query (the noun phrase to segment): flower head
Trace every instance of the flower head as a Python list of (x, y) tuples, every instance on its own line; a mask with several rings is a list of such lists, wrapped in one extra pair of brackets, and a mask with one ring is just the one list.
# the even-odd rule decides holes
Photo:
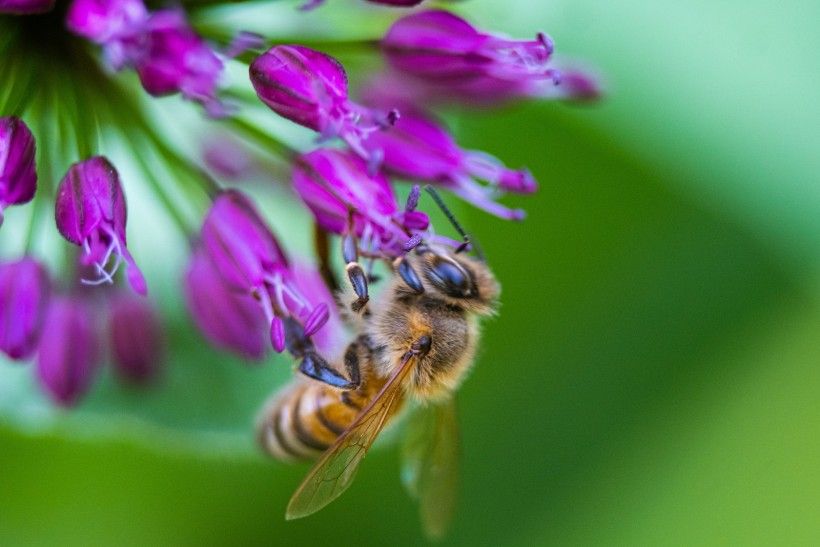
[[(127, 213), (125, 199), (116, 170), (106, 158), (98, 156), (72, 165), (58, 187), (55, 208), (55, 214), (58, 231), (70, 242), (84, 248), (83, 265), (94, 265), (98, 275), (97, 279), (83, 281), (88, 284), (113, 283), (113, 277), (121, 263), (125, 260), (127, 278), (133, 289), (140, 294), (145, 294), (147, 290), (144, 278), (127, 248), (125, 230)], [(108, 263), (113, 260), (113, 264), (107, 269)]]
[[(374, 135), (367, 145), (379, 148), (383, 154), (383, 167), (402, 176), (443, 186), (464, 199), (493, 214), (508, 219), (523, 219), (523, 211), (509, 209), (494, 201), (495, 194), (500, 190), (521, 193), (530, 193), (536, 191), (537, 183), (527, 170), (511, 170), (492, 156), (483, 152), (462, 150), (445, 129), (420, 113), (406, 111), (391, 131)], [(489, 182), (490, 187), (483, 187), (477, 183), (476, 178)]]
[(35, 168), (35, 140), (30, 130), (22, 120), (16, 117), (1, 117), (0, 122), (0, 226), (3, 220), (3, 209), (9, 205), (26, 203), (32, 199), (35, 193), (37, 178)]
[(229, 190), (221, 193), (215, 200), (205, 219), (201, 233), (203, 249), (227, 285), (233, 289), (256, 300), (261, 307), (270, 326), (270, 332), (274, 349), (281, 352), (285, 347), (283, 337), (285, 318), (291, 318), (302, 324), (305, 336), (309, 337), (322, 327), (328, 315), (322, 306), (311, 307), (295, 286), (287, 258), (272, 233), (258, 213), (249, 198), (237, 190)]
[(371, 174), (365, 161), (350, 153), (333, 149), (319, 149), (298, 157), (293, 168), (293, 187), (313, 213), (319, 225), (329, 232), (358, 238), (357, 252), (372, 257), (396, 257), (406, 252), (408, 243), (416, 232), (426, 229), (430, 222), (425, 214), (414, 210), (415, 202), (404, 209), (400, 209), (394, 192), (387, 178), (381, 173)]
[(50, 292), (50, 284), (48, 274), (41, 264), (32, 258), (26, 257), (16, 261), (0, 263), (0, 350), (13, 359), (26, 359), (34, 352), (40, 339), (41, 329), (45, 314)]
[(187, 307), (195, 323), (206, 338), (217, 347), (230, 351), (246, 359), (258, 361), (264, 357), (267, 345), (266, 340), (265, 315), (257, 302), (249, 295), (229, 287), (215, 268), (209, 257), (199, 246), (192, 254), (185, 276), (184, 285)]
[(100, 355), (98, 335), (90, 311), (83, 301), (70, 297), (58, 297), (51, 302), (46, 318), (37, 359), (37, 374), (44, 389), (61, 406), (73, 406), (88, 389), (97, 370)]
[(4, 13), (15, 14), (32, 14), (48, 12), (53, 9), (56, 0), (0, 0), (0, 14)]
[(144, 383), (154, 378), (159, 371), (163, 350), (163, 341), (161, 325), (157, 315), (149, 301), (126, 292), (114, 296), (110, 303), (109, 327), (112, 354), (115, 370), (124, 380), (136, 383)]
[(148, 12), (142, 0), (73, 0), (66, 18), (66, 25), (73, 32), (102, 46), (107, 60), (112, 67), (119, 69), (138, 60), (142, 54), (144, 47), (144, 35), (148, 18)]
[(264, 103), (281, 116), (320, 133), (323, 139), (339, 137), (346, 141), (353, 150), (364, 157), (370, 156), (361, 144), (369, 135), (394, 123), (397, 115), (394, 111), (385, 115), (357, 104), (349, 100), (346, 74), (341, 64), (334, 58), (321, 52), (300, 45), (280, 45), (272, 48), (255, 59), (250, 67), (250, 77), (258, 96)]

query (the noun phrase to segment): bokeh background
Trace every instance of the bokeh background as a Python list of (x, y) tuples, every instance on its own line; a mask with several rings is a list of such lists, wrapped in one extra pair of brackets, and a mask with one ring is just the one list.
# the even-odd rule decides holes
[[(559, 52), (588, 61), (605, 77), (609, 96), (599, 105), (526, 104), (483, 113), (453, 110), (447, 116), (464, 146), (487, 149), (512, 165), (528, 165), (543, 185), (537, 196), (512, 200), (530, 212), (524, 224), (506, 223), (461, 206), (458, 214), (480, 240), (504, 288), (502, 313), (486, 325), (478, 366), (459, 394), (463, 457), (462, 502), (447, 545), (724, 544), (816, 544), (820, 539), (820, 124), (818, 65), (820, 5), (815, 1), (601, 0), (474, 0), (450, 5), (481, 25), (523, 37), (544, 29), (555, 38)], [(286, 524), (283, 509), (308, 467), (275, 464), (255, 452), (251, 423), (261, 401), (291, 373), (284, 359), (252, 368), (206, 347), (187, 321), (176, 284), (185, 246), (160, 214), (151, 222), (154, 238), (137, 235), (136, 220), (156, 207), (130, 182), (132, 245), (167, 316), (170, 351), (164, 380), (148, 393), (121, 387), (105, 372), (83, 405), (69, 412), (55, 411), (38, 392), (29, 368), (0, 363), (0, 544), (122, 545), (301, 544), (415, 545), (423, 541), (415, 508), (399, 485), (397, 449), (385, 442), (368, 456), (353, 487), (343, 498), (312, 518)], [(248, 26), (273, 38), (378, 36), (395, 14), (347, 0), (328, 0), (327, 7), (307, 15), (295, 12), (293, 2), (264, 2), (201, 14), (200, 24), (218, 19)], [(278, 204), (282, 191), (266, 201), (269, 217), (294, 253), (309, 250), (306, 214)], [(367, 66), (367, 58), (338, 51), (354, 72)], [(165, 99), (164, 108), (192, 110), (191, 106)], [(0, 250), (12, 248), (7, 229)]]

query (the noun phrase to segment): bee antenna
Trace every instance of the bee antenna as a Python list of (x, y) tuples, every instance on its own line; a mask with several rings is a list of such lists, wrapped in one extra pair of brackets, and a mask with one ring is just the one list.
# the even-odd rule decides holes
[(463, 243), (457, 247), (455, 252), (459, 253), (469, 248), (473, 248), (480, 260), (484, 261), (485, 258), (478, 244), (469, 236), (444, 202), (439, 193), (431, 185), (426, 185), (425, 189), (431, 196), (438, 207), (439, 207), (456, 231), (463, 238)]

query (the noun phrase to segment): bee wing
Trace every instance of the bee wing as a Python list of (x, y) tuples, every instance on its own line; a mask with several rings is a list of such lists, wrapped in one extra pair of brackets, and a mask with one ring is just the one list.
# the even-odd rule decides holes
[(432, 539), (438, 539), (444, 536), (453, 518), (456, 506), (459, 477), (459, 435), (456, 408), (453, 398), (443, 403), (434, 404), (418, 409), (408, 424), (402, 449), (402, 479), (411, 496), (418, 499), (421, 519), (426, 534)]
[(351, 484), (361, 461), (401, 401), (404, 382), (416, 361), (415, 355), (408, 352), (394, 373), (374, 398), (351, 425), (322, 456), (312, 469), (291, 498), (286, 511), (286, 519), (290, 520), (307, 516), (321, 509), (343, 493)]

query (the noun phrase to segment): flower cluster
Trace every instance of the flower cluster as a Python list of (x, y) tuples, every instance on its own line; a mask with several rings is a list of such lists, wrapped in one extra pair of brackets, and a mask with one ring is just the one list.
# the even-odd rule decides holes
[[(500, 203), (506, 193), (528, 194), (537, 190), (536, 178), (525, 168), (513, 168), (489, 153), (462, 148), (432, 110), (446, 103), (495, 105), (519, 98), (591, 99), (600, 95), (596, 80), (578, 69), (554, 64), (552, 39), (540, 32), (534, 40), (517, 40), (484, 31), (446, 10), (423, 10), (400, 16), (381, 39), (361, 42), (364, 53), (385, 60), (386, 69), (370, 74), (360, 96), (353, 97), (342, 62), (326, 53), (302, 44), (278, 43), (264, 50), (260, 36), (226, 30), (210, 33), (192, 25), (184, 6), (151, 11), (141, 0), (0, 0), (0, 43), (0, 60), (27, 57), (30, 51), (45, 47), (41, 37), (50, 35), (55, 43), (32, 57), (50, 63), (43, 71), (64, 74), (78, 102), (54, 103), (53, 90), (32, 84), (30, 74), (13, 71), (26, 63), (11, 63), (0, 99), (0, 226), (6, 210), (31, 202), (28, 235), (23, 254), (0, 262), (0, 351), (13, 360), (36, 359), (36, 373), (45, 392), (61, 405), (73, 405), (88, 391), (109, 347), (109, 357), (121, 379), (142, 384), (156, 376), (164, 347), (160, 318), (149, 301), (147, 279), (128, 247), (126, 190), (102, 134), (115, 133), (149, 142), (175, 178), (160, 180), (138, 150), (132, 155), (144, 167), (141, 174), (124, 171), (128, 184), (145, 182), (190, 242), (190, 258), (182, 280), (184, 299), (194, 323), (212, 345), (251, 361), (263, 360), (270, 350), (292, 354), (304, 374), (341, 387), (348, 381), (327, 364), (343, 345), (341, 320), (331, 291), (340, 289), (331, 266), (330, 241), (336, 237), (355, 301), (338, 303), (360, 313), (367, 305), (377, 263), (391, 265), (424, 241), (461, 248), (464, 244), (436, 233), (420, 204), (420, 184), (434, 185), (491, 214), (507, 220), (523, 220), (524, 212)], [(314, 219), (318, 264), (292, 259), (273, 228), (281, 219), (263, 213), (252, 192), (216, 182), (237, 184), (243, 173), (262, 170), (265, 164), (235, 145), (211, 147), (203, 160), (186, 156), (157, 131), (115, 71), (133, 70), (145, 92), (154, 97), (176, 94), (203, 105), (222, 135), (228, 131), (289, 165), (292, 196)], [(228, 62), (247, 64), (247, 91), (277, 115), (316, 133), (315, 146), (299, 150), (243, 117), (249, 94), (235, 94), (240, 104), (228, 109), (218, 95)], [(48, 207), (64, 242), (63, 269), (48, 267), (32, 243), (37, 221)], [(194, 193), (207, 203), (194, 223), (178, 212), (173, 196)], [(395, 7), (417, 6), (422, 0), (367, 0)], [(105, 107), (93, 108), (93, 121), (79, 106), (97, 104), (101, 96)], [(411, 182), (400, 201), (393, 181)], [(301, 9), (317, 8), (323, 0), (309, 0)], [(152, 219), (134, 218), (130, 224), (146, 225)], [(215, 45), (234, 34), (232, 42)]]

